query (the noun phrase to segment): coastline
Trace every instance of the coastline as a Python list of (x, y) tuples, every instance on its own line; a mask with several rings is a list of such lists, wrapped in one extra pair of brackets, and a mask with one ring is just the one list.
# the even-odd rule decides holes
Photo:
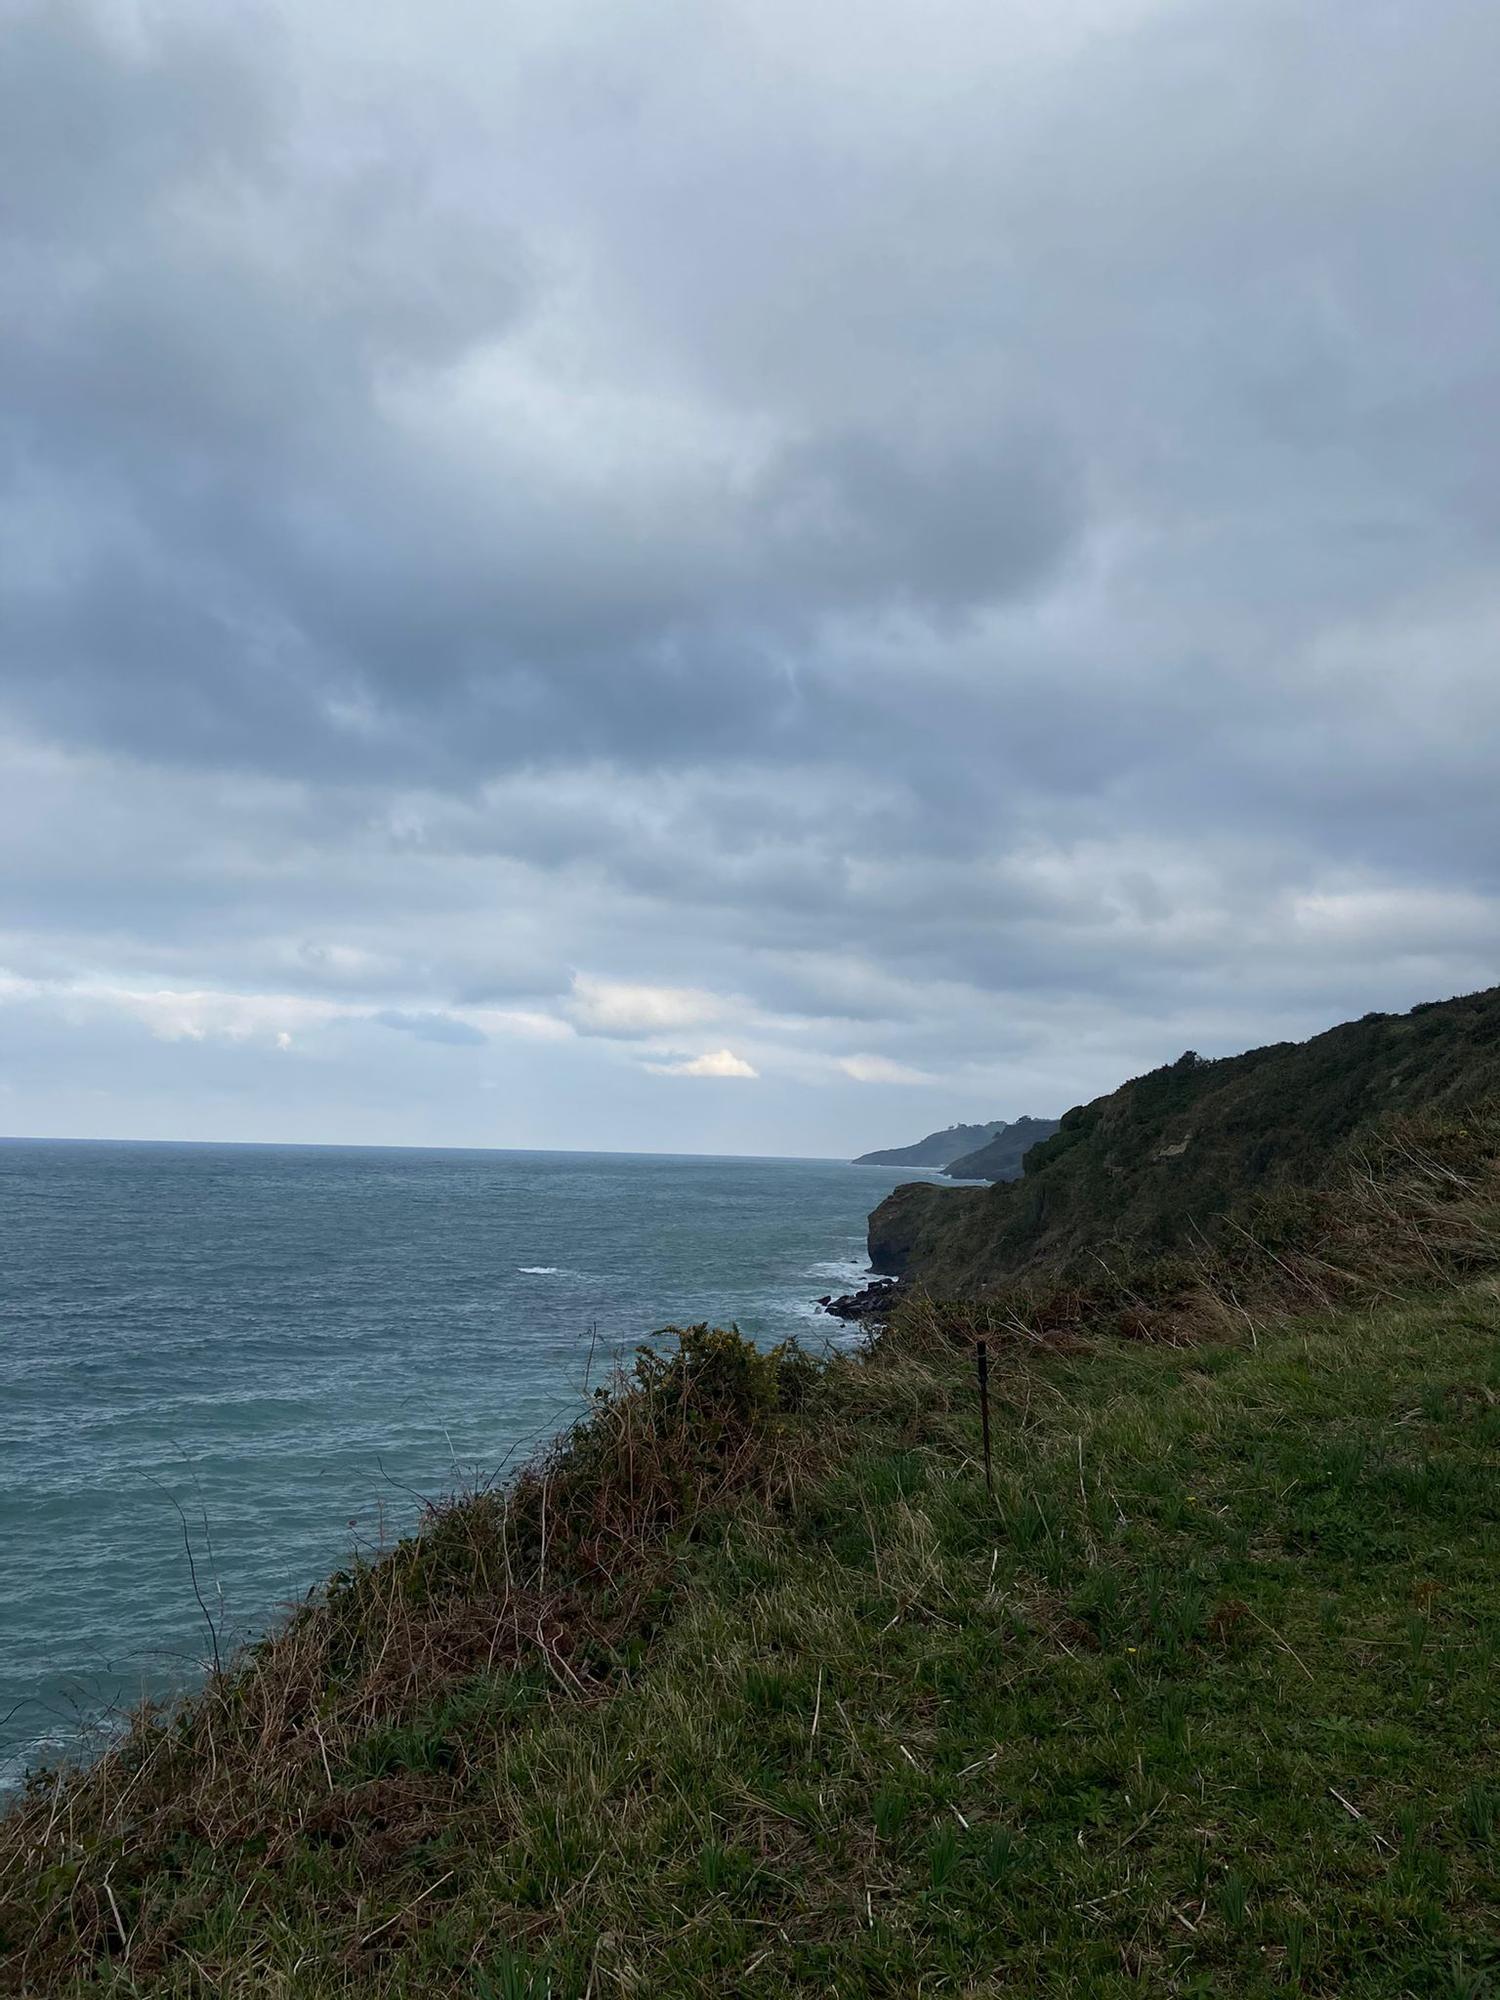
[(0, 1600), (0, 1745), (7, 1788), (39, 1762), (93, 1755), (115, 1712), (195, 1686), (211, 1647), (192, 1587), (179, 1504), (221, 1647), (248, 1638), (359, 1551), (386, 1545), (416, 1519), (422, 1502), (546, 1446), (578, 1416), (591, 1347), (595, 1373), (670, 1320), (738, 1321), (767, 1346), (796, 1334), (811, 1346), (848, 1344), (856, 1329), (820, 1312), (817, 1296), (847, 1293), (865, 1273), (864, 1224), (883, 1177), (837, 1163), (484, 1156), (72, 1145), (14, 1148), (0, 1177), (0, 1228), (28, 1253), (10, 1266), (10, 1336), (0, 1357), (0, 1399), (12, 1417), (0, 1447), (9, 1554)]
[(105, 1712), (192, 1683), (209, 1651), (174, 1499), (188, 1519), (200, 1584), (229, 1645), (362, 1551), (400, 1534), (430, 1497), (535, 1449), (577, 1418), (589, 1356), (625, 1352), (667, 1322), (738, 1320), (761, 1341), (848, 1339), (848, 1330), (816, 1311), (816, 1295), (850, 1290), (882, 1176), (833, 1162), (515, 1156), (147, 1146), (25, 1146), (0, 1157), (0, 1230), (8, 1243), (8, 1317), (0, 1354), (0, 1491), (9, 1552), (0, 1591), (0, 1739), (10, 1774), (78, 1745), (76, 1714)]
[[(58, 2000), (106, 1980), (165, 2000), (189, 1965), (210, 1991), (324, 1980), (317, 1989), (474, 1996), (737, 1990), (752, 1976), (769, 1992), (914, 1990), (955, 1966), (989, 1968), (1019, 1990), (1064, 1990), (1084, 1972), (1107, 1983), (1131, 1950), (1224, 1992), (1261, 1991), (1269, 1951), (1297, 1950), (1316, 1990), (1424, 1990), (1473, 1949), (1497, 1801), (1453, 1748), (1489, 1726), (1487, 1654), (1449, 1641), (1495, 1605), (1491, 1407), (1472, 1385), (1492, 1378), (1500, 1322), (1489, 1211), (1486, 1266), (1450, 1228), (1451, 1264), (1434, 1271), (1424, 1205), (1391, 1186), (1374, 1243), (1364, 1211), (1327, 1207), (1305, 1269), (1366, 1272), (1368, 1282), (1308, 1322), (1303, 1278), (1279, 1254), (1223, 1268), (1239, 1322), (1167, 1265), (1121, 1300), (1104, 1278), (1010, 1301), (993, 1334), (996, 1463), (989, 1490), (972, 1371), (973, 1308), (901, 1307), (881, 1337), (821, 1363), (701, 1328), (651, 1356), (513, 1483), (442, 1505), (386, 1557), (332, 1575), (323, 1593), (171, 1715), (150, 1718), (94, 1769), (38, 1787), (0, 1821), (0, 1985)], [(1422, 1875), (1422, 1926), (1393, 1933), (1389, 1897), (1411, 1896), (1411, 1852), (1444, 1859)], [(1350, 1776), (1348, 1717), (1401, 1718)], [(1415, 1850), (1396, 1839), (1418, 1800), (1430, 1830)], [(1429, 1253), (1410, 1265), (1409, 1221)], [(1366, 1822), (1394, 1830), (1373, 1854)], [(1422, 1413), (1391, 1434), (1392, 1408)]]

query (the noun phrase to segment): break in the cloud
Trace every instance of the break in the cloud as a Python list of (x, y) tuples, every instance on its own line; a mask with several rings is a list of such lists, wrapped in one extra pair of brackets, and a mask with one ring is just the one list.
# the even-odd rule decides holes
[(728, 1049), (723, 1048), (690, 1058), (665, 1062), (649, 1062), (645, 1066), (652, 1074), (696, 1078), (731, 1079), (755, 1079), (759, 1074), (752, 1065)]
[(11, 1129), (852, 1151), (949, 1118), (1051, 1112), (1185, 1046), (1227, 1048), (1495, 979), (1500, 923), (1500, 589), (1497, 585), (1500, 167), (1491, 102), (1500, 31), (1494, 7), (1278, 0), (874, 0), (862, 10), (660, 0), (626, 15), (595, 0), (397, 3), (0, 0), (0, 261), (0, 819), (0, 1125)]
[(656, 1035), (722, 1018), (727, 1008), (719, 997), (702, 989), (664, 987), (613, 981), (575, 973), (564, 1009), (580, 1032), (624, 1039)]
[(939, 1080), (930, 1073), (882, 1056), (854, 1055), (839, 1059), (839, 1068), (856, 1082), (870, 1084), (931, 1085)]

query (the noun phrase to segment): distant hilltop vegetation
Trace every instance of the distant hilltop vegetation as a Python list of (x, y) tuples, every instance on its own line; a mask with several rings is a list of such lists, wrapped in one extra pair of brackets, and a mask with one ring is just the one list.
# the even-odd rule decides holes
[(974, 1125), (958, 1124), (930, 1134), (915, 1144), (870, 1152), (853, 1161), (854, 1165), (902, 1166), (945, 1171), (953, 1177), (996, 1180), (1017, 1178), (1021, 1171), (1021, 1158), (1029, 1147), (1057, 1131), (1059, 1121), (1024, 1117), (1014, 1121), (996, 1120)]
[(932, 1133), (914, 1144), (869, 1152), (856, 1159), (854, 1165), (907, 1166), (942, 1170), (955, 1159), (984, 1146), (1007, 1129), (1007, 1120), (994, 1120), (981, 1124), (958, 1124), (941, 1131)]
[(1023, 1275), (1078, 1273), (1104, 1257), (1129, 1258), (1192, 1248), (1206, 1226), (1238, 1204), (1274, 1188), (1308, 1187), (1327, 1174), (1334, 1155), (1367, 1128), (1415, 1110), (1470, 1107), (1500, 1094), (1500, 989), (1418, 1006), (1405, 1015), (1371, 1014), (1300, 1043), (1281, 1043), (1212, 1061), (1192, 1053), (1066, 1113), (1049, 1138), (1025, 1151), (1024, 1173), (1001, 1176), (992, 1167), (1011, 1158), (1012, 1126), (981, 1149), (945, 1163), (954, 1177), (994, 1179), (986, 1189), (947, 1189), (920, 1182), (897, 1188), (871, 1215), (869, 1241), (873, 1268), (948, 1295), (983, 1291)]
[(989, 1142), (947, 1164), (945, 1171), (950, 1177), (969, 1180), (1010, 1181), (1022, 1177), (1024, 1159), (1031, 1148), (1052, 1137), (1060, 1128), (1060, 1120), (1024, 1116), (1002, 1127)]

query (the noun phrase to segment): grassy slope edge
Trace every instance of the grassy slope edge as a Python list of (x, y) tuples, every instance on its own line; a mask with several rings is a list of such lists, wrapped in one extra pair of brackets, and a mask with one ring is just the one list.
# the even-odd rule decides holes
[[(1500, 1119), (1486, 1112), (1392, 1131), (1336, 1192), (1250, 1215), (1231, 1253), (965, 1307), (914, 1301), (869, 1355), (821, 1371), (700, 1329), (644, 1369), (511, 1493), (458, 1501), (384, 1563), (356, 1573), (173, 1720), (149, 1723), (92, 1773), (39, 1784), (0, 1829), (0, 1983), (20, 1993), (505, 1996), (871, 1993), (1483, 1995), (1500, 1966), (1500, 1787), (1494, 1753), (1500, 1614)], [(995, 1352), (995, 1493), (982, 1478), (970, 1358), (977, 1331)]]
[(1500, 987), (1392, 1015), (1372, 1014), (1296, 1044), (1277, 1044), (1209, 1062), (1191, 1054), (1066, 1113), (1056, 1134), (1026, 1153), (1024, 1178), (985, 1189), (945, 1189), (926, 1182), (899, 1187), (872, 1213), (869, 1240), (874, 1266), (948, 1293), (1009, 1284), (1021, 1273), (1091, 1269), (1099, 1259), (1177, 1249), (1254, 1190), (1323, 1182), (1339, 1149), (1373, 1120), (1438, 1106), (1478, 1102), (1500, 1090)]

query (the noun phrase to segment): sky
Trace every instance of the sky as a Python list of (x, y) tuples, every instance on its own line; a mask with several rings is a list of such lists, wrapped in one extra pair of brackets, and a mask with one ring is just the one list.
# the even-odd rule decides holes
[(1500, 980), (1500, 123), (1500, 7), (1475, 0), (632, 0), (0, 0), (0, 1131), (15, 1134), (848, 1155), (957, 1120), (1055, 1114), (1191, 1047), (1215, 1055)]

